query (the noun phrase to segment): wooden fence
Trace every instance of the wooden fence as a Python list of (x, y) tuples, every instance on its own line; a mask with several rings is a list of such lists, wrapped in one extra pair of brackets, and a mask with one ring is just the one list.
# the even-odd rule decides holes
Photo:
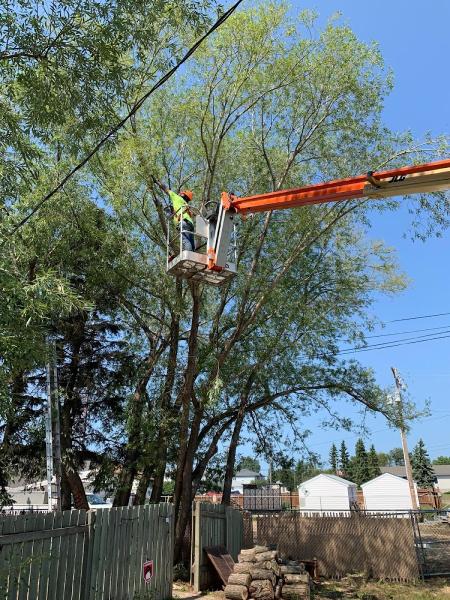
[(333, 516), (304, 516), (298, 513), (293, 512), (281, 514), (245, 516), (246, 547), (250, 547), (254, 544), (275, 544), (282, 556), (298, 560), (306, 560), (317, 558), (320, 574), (332, 578), (342, 577), (350, 573), (363, 572), (369, 577), (394, 580), (413, 581), (419, 577), (419, 573), (413, 526), (410, 518), (380, 517), (365, 516), (357, 514), (343, 517)]
[(191, 581), (196, 592), (206, 590), (214, 584), (214, 575), (203, 548), (214, 546), (224, 546), (235, 561), (242, 547), (243, 541), (243, 517), (241, 512), (230, 507), (208, 503), (195, 502), (193, 509), (192, 538)]
[[(5, 600), (126, 600), (141, 599), (164, 600), (171, 597), (172, 584), (173, 528), (172, 506), (167, 504), (128, 507), (99, 510), (87, 513), (81, 510), (67, 511), (60, 513), (36, 514), (0, 517), (0, 599)], [(153, 576), (150, 583), (145, 583), (143, 576), (143, 562), (153, 560)]]

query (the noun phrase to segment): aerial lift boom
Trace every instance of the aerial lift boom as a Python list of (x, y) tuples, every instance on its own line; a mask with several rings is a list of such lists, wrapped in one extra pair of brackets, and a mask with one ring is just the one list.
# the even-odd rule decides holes
[[(240, 197), (226, 192), (222, 193), (221, 202), (216, 213), (209, 218), (197, 217), (196, 232), (207, 239), (207, 255), (196, 252), (182, 253), (174, 260), (168, 260), (167, 271), (177, 276), (197, 280), (203, 280), (207, 283), (218, 284), (233, 276), (236, 272), (235, 265), (228, 260), (234, 216), (267, 211), (293, 208), (324, 203), (366, 199), (380, 199), (395, 196), (450, 190), (450, 158), (446, 160), (377, 172), (369, 172), (365, 175), (306, 186), (295, 189), (283, 190), (246, 197)], [(191, 263), (195, 264), (193, 272)]]

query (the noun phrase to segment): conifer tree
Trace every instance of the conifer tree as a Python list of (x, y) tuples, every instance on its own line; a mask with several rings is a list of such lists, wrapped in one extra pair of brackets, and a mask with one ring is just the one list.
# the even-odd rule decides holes
[(330, 454), (329, 458), (330, 466), (334, 473), (335, 474), (337, 473), (338, 467), (338, 452), (335, 444), (333, 443), (330, 450)]
[(379, 463), (379, 458), (377, 453), (373, 444), (372, 444), (369, 450), (368, 455), (368, 464), (370, 479), (373, 479), (381, 474)]
[(371, 478), (369, 467), (368, 457), (363, 440), (361, 438), (357, 440), (355, 447), (355, 455), (350, 462), (349, 475), (351, 476), (351, 480), (359, 486), (367, 481)]
[(411, 458), (413, 477), (419, 487), (432, 487), (435, 480), (435, 474), (429, 456), (422, 439), (420, 439), (413, 450)]
[(340, 447), (339, 458), (339, 465), (342, 472), (343, 477), (346, 477), (348, 474), (350, 462), (350, 457), (346, 446), (344, 441), (343, 440)]

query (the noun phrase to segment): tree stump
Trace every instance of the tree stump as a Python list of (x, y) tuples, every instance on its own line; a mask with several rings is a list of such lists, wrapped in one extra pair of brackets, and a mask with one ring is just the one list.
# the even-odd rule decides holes
[(240, 585), (226, 585), (224, 591), (225, 597), (231, 600), (247, 600), (248, 596), (248, 590), (246, 586)]
[(248, 587), (250, 584), (252, 580), (252, 576), (248, 573), (238, 573), (234, 572), (230, 574), (230, 575), (227, 582), (227, 585), (239, 585)]
[(251, 598), (254, 598), (260, 600), (274, 600), (274, 588), (271, 580), (253, 580), (249, 588)]

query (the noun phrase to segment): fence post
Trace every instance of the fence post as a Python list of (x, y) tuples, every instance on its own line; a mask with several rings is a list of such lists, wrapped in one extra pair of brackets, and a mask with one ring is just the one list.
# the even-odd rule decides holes
[(194, 541), (194, 546), (193, 553), (194, 557), (193, 570), (193, 575), (194, 591), (199, 593), (200, 589), (200, 574), (202, 545), (201, 536), (201, 502), (195, 502), (195, 508), (194, 512), (195, 518)]

